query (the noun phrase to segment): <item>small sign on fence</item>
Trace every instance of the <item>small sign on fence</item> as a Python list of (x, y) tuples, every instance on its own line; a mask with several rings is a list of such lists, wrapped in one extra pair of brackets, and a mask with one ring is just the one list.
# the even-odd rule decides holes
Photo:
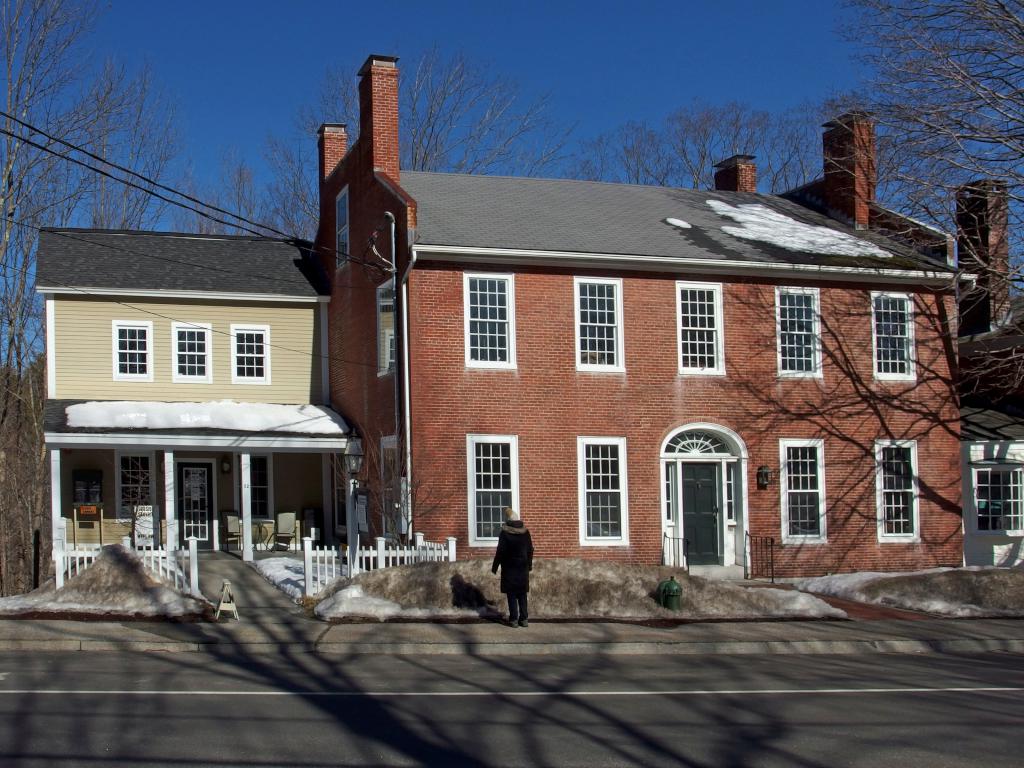
[(136, 546), (154, 546), (153, 505), (136, 505), (133, 509), (135, 524), (135, 536)]

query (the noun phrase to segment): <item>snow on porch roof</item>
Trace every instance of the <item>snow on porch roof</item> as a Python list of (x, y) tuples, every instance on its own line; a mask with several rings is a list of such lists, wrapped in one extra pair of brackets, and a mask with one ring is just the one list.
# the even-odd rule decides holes
[(204, 402), (101, 401), (50, 403), (61, 407), (62, 414), (47, 414), (59, 418), (63, 425), (47, 423), (47, 428), (56, 427), (54, 431), (99, 430), (117, 431), (128, 430), (195, 432), (272, 433), (334, 438), (347, 436), (349, 430), (348, 425), (338, 414), (326, 407), (311, 405), (291, 405), (260, 403), (246, 403), (224, 400)]

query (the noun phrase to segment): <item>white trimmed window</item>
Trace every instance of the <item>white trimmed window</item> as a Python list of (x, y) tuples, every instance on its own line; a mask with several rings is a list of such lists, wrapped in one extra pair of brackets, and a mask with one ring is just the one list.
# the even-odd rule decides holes
[(822, 542), (826, 540), (823, 452), (823, 440), (785, 440), (780, 440), (781, 491), (782, 495), (783, 525), (783, 542)]
[(1024, 532), (1024, 470), (1020, 467), (1006, 466), (974, 467), (975, 506), (977, 511), (977, 528), (978, 532), (1020, 533)]
[(788, 287), (777, 287), (776, 292), (778, 362), (779, 375), (783, 377), (820, 377), (822, 373), (820, 325), (819, 292), (817, 288)]
[(153, 337), (153, 325), (151, 321), (120, 321), (116, 320), (112, 322), (113, 376), (114, 380), (133, 381), (153, 381), (152, 347)]
[(577, 370), (592, 371), (624, 372), (623, 343), (622, 279), (582, 278), (576, 277), (574, 282), (576, 328)]
[(875, 378), (882, 380), (915, 380), (915, 363), (912, 302), (910, 296), (903, 294), (872, 292), (872, 320)]
[(628, 545), (628, 527), (626, 449), (625, 438), (613, 437), (578, 437), (578, 464), (580, 539), (580, 545)]
[(467, 367), (506, 369), (515, 368), (514, 280), (511, 274), (468, 274), (464, 275), (464, 319), (465, 359)]
[(393, 372), (395, 368), (396, 354), (394, 279), (377, 287), (377, 332), (378, 374), (382, 375)]
[(503, 509), (508, 506), (518, 510), (518, 438), (513, 435), (467, 435), (468, 497), (470, 544), (490, 544), (497, 541), (503, 519)]
[(152, 505), (152, 477), (151, 473), (152, 463), (151, 455), (145, 454), (138, 455), (120, 454), (119, 459), (118, 491), (119, 507), (120, 516), (130, 516), (133, 512), (135, 507), (141, 505)]
[(337, 196), (335, 204), (336, 244), (336, 263), (338, 267), (343, 266), (349, 259), (349, 202), (348, 187), (345, 187)]
[(251, 512), (252, 517), (269, 518), (273, 516), (273, 470), (272, 457), (268, 455), (252, 455), (250, 459), (250, 478)]
[(212, 383), (212, 329), (210, 324), (200, 323), (172, 323), (171, 333), (172, 353), (172, 381), (182, 383)]
[(879, 540), (915, 541), (919, 539), (918, 526), (917, 454), (915, 441), (877, 441), (875, 445), (878, 530)]
[(232, 383), (245, 384), (271, 384), (270, 329), (267, 325), (232, 325), (230, 329), (232, 348)]
[(677, 299), (677, 328), (678, 332), (679, 372), (685, 374), (724, 375), (722, 287), (721, 283), (697, 283), (680, 281), (676, 283)]

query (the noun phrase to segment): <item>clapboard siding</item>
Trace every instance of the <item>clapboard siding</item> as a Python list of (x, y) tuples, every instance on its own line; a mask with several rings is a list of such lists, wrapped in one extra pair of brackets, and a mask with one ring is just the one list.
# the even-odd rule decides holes
[[(55, 299), (55, 328), (56, 395), (57, 399), (187, 401), (230, 399), (246, 402), (267, 402), (295, 404), (324, 402), (321, 390), (319, 305), (252, 302), (213, 302), (185, 300), (125, 300), (121, 303), (88, 297), (59, 297)], [(144, 321), (153, 323), (153, 378), (151, 382), (113, 380), (112, 324), (113, 320)], [(209, 323), (212, 328), (212, 384), (180, 383), (172, 381), (172, 356), (171, 327), (174, 322)], [(270, 325), (270, 384), (231, 384), (231, 324)]]

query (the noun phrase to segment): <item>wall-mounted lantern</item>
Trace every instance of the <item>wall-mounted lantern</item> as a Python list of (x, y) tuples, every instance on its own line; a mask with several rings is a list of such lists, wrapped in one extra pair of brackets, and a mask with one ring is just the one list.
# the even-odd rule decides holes
[(231, 461), (229, 456), (225, 455), (222, 458), (220, 462), (220, 469), (221, 473), (226, 475), (230, 473), (231, 469)]
[(773, 473), (771, 467), (766, 465), (762, 465), (757, 468), (756, 479), (758, 489), (763, 490), (768, 488), (772, 480)]

